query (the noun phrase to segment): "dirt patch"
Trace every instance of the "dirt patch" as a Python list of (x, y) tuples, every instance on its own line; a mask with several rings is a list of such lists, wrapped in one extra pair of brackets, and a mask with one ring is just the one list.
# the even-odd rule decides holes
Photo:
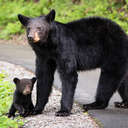
[(0, 39), (0, 43), (11, 44), (13, 43), (19, 45), (28, 45), (27, 38), (26, 39), (26, 34), (21, 34), (23, 35), (13, 35), (10, 40), (8, 40)]

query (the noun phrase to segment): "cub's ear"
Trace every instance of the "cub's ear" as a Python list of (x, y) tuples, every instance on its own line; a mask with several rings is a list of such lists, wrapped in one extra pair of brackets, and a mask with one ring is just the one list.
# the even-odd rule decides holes
[(50, 14), (46, 15), (46, 18), (48, 22), (52, 22), (55, 18), (55, 13), (56, 13), (54, 9), (53, 9), (48, 13)]
[(31, 80), (33, 85), (36, 81), (36, 77), (33, 77)]
[(16, 78), (15, 79), (14, 77), (13, 82), (16, 84), (20, 82), (20, 79)]
[(18, 14), (18, 18), (22, 25), (23, 24), (24, 26), (28, 26), (27, 25), (30, 19), (29, 17), (24, 16), (20, 14)]

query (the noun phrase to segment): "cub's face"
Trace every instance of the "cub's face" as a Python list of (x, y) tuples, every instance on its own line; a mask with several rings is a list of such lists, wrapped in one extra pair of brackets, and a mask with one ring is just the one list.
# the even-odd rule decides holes
[(22, 15), (20, 14), (19, 13), (18, 18), (22, 25), (24, 25), (26, 29), (28, 41), (31, 43), (37, 43), (41, 42), (42, 43), (46, 42), (49, 34), (50, 29), (50, 25), (53, 20), (54, 20), (55, 16), (55, 11), (53, 10), (47, 15), (34, 18), (30, 18)]
[(26, 95), (31, 94), (31, 93), (33, 89), (34, 84), (36, 80), (36, 78), (34, 77), (31, 79), (24, 79), (14, 78), (13, 80), (16, 85), (16, 87), (17, 91), (18, 91), (24, 95)]

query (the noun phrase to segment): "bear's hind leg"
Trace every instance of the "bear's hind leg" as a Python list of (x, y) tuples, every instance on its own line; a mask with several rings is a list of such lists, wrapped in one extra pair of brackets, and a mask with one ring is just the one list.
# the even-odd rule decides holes
[(122, 78), (123, 74), (124, 73), (118, 73), (118, 71), (114, 72), (110, 71), (101, 70), (101, 74), (98, 85), (96, 97), (96, 101), (92, 103), (83, 105), (83, 109), (86, 111), (92, 109), (105, 109), (108, 105), (108, 103), (111, 97), (118, 87), (119, 84)]
[(127, 81), (128, 77), (125, 76), (122, 82), (121, 83), (120, 88), (119, 86), (118, 92), (120, 95), (122, 99), (122, 102), (117, 102), (113, 103), (115, 104), (115, 107), (119, 108), (123, 108), (127, 109), (128, 107), (128, 79)]
[(128, 102), (123, 101), (121, 102), (114, 102), (115, 106), (115, 107), (120, 108), (128, 109)]

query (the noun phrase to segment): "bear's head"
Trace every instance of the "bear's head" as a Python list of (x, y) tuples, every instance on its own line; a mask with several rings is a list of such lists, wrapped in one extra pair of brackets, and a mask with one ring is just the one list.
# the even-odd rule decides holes
[(50, 28), (50, 24), (54, 21), (55, 17), (55, 10), (51, 10), (48, 15), (41, 16), (34, 18), (27, 17), (20, 14), (18, 14), (18, 18), (22, 25), (25, 26), (27, 33), (27, 37), (29, 42), (32, 43), (37, 43), (42, 42), (40, 43), (44, 42), (42, 43), (46, 42), (49, 34)]
[(16, 85), (16, 90), (24, 95), (26, 95), (31, 94), (31, 93), (33, 89), (34, 84), (36, 80), (36, 79), (34, 76), (32, 79), (28, 79), (24, 78), (25, 79), (14, 78), (13, 80)]

